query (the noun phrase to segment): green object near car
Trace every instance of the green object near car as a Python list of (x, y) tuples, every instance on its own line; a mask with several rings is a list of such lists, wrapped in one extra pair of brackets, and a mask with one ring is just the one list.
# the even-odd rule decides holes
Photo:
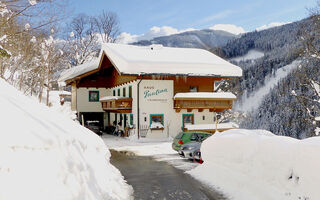
[(173, 150), (178, 151), (180, 151), (179, 150), (183, 144), (190, 143), (188, 142), (195, 141), (201, 142), (205, 139), (212, 135), (212, 134), (204, 132), (180, 132), (174, 139), (172, 145)]

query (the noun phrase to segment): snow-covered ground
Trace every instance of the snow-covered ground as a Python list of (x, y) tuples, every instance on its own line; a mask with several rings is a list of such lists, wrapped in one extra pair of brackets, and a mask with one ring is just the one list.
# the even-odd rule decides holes
[(254, 60), (260, 58), (264, 56), (264, 53), (261, 51), (253, 49), (254, 50), (249, 50), (248, 53), (242, 56), (239, 56), (231, 59), (231, 61), (235, 61), (237, 62), (249, 60)]
[(269, 76), (265, 78), (265, 84), (255, 92), (252, 92), (249, 97), (246, 96), (246, 92), (242, 97), (241, 100), (237, 102), (235, 106), (235, 110), (249, 113), (249, 112), (253, 111), (259, 107), (259, 106), (262, 102), (265, 96), (266, 95), (278, 84), (280, 80), (286, 77), (290, 72), (298, 67), (300, 63), (300, 61), (293, 61), (292, 63), (281, 68), (276, 71), (274, 75), (269, 75)]
[(139, 156), (149, 156), (153, 157), (156, 161), (163, 161), (167, 162), (177, 168), (185, 171), (190, 170), (199, 165), (198, 163), (194, 163), (185, 159), (180, 157), (177, 152), (173, 150), (171, 146), (172, 142), (172, 139), (162, 139), (164, 140), (154, 139), (140, 138), (139, 140), (133, 136), (129, 138), (125, 138), (109, 135), (103, 135), (102, 138), (106, 145), (111, 149), (118, 151), (124, 151), (131, 152)]
[(277, 136), (265, 130), (231, 130), (213, 135), (203, 142), (201, 150), (204, 163), (196, 168), (188, 172), (193, 176), (223, 192), (232, 199), (239, 200), (280, 200), (292, 199), (315, 200), (320, 199), (320, 191), (318, 187), (320, 180), (319, 170), (320, 168), (320, 162), (318, 154), (320, 150), (320, 138), (316, 137), (300, 140), (295, 139), (283, 136)]
[(66, 117), (40, 104), (33, 99), (26, 97), (0, 78), (0, 123), (1, 121), (0, 133), (0, 199), (7, 200), (16, 200), (27, 199), (38, 200), (48, 199), (79, 200), (84, 199), (88, 200), (119, 199), (130, 199), (133, 191), (131, 187), (124, 180), (118, 169), (117, 169), (109, 163), (110, 153), (103, 142), (97, 135)]

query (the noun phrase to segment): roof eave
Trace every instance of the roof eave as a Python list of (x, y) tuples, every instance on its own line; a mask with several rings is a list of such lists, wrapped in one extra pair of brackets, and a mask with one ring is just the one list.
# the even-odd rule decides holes
[(201, 75), (197, 74), (181, 74), (163, 73), (144, 73), (146, 72), (138, 73), (130, 73), (122, 72), (119, 74), (124, 75), (141, 76), (181, 76), (198, 77), (208, 77), (225, 78), (239, 78), (243, 76), (241, 75), (225, 75), (209, 74), (205, 74)]

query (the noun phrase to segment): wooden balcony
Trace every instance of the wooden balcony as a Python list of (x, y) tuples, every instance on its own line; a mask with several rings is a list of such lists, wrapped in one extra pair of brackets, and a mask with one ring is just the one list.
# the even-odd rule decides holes
[(124, 97), (110, 96), (108, 97), (104, 97), (100, 99), (101, 105), (103, 110), (107, 112), (124, 113), (131, 113), (132, 111), (132, 98)]
[(226, 109), (232, 109), (233, 102), (236, 98), (233, 94), (229, 93), (211, 93), (205, 92), (207, 93), (177, 93), (174, 98), (174, 109), (176, 109), (176, 112), (180, 112), (181, 109), (186, 109), (190, 112), (194, 109), (198, 109), (200, 113), (201, 112), (205, 109), (209, 109), (210, 112), (220, 112)]

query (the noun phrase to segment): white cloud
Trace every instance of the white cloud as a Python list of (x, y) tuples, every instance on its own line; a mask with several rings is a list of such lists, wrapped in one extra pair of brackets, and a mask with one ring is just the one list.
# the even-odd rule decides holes
[(216, 30), (220, 30), (228, 32), (236, 35), (241, 34), (246, 32), (242, 27), (231, 24), (217, 24), (211, 27), (209, 27), (209, 29)]
[(133, 35), (129, 33), (124, 32), (119, 35), (118, 38), (118, 42), (126, 44), (139, 41), (142, 40), (150, 40), (156, 37), (165, 36), (181, 33), (183, 32), (197, 30), (192, 28), (191, 28), (180, 30), (177, 29), (169, 26), (164, 26), (160, 27), (154, 26), (147, 32), (143, 34), (139, 35)]
[(258, 28), (255, 29), (258, 31), (259, 31), (275, 27), (280, 26), (291, 23), (292, 22), (272, 22), (272, 23), (258, 27)]
[(213, 15), (207, 16), (197, 21), (196, 22), (194, 25), (208, 25), (208, 23), (212, 24), (212, 21), (225, 18), (229, 16), (235, 12), (236, 11), (230, 10), (224, 10), (218, 13), (214, 13)]

